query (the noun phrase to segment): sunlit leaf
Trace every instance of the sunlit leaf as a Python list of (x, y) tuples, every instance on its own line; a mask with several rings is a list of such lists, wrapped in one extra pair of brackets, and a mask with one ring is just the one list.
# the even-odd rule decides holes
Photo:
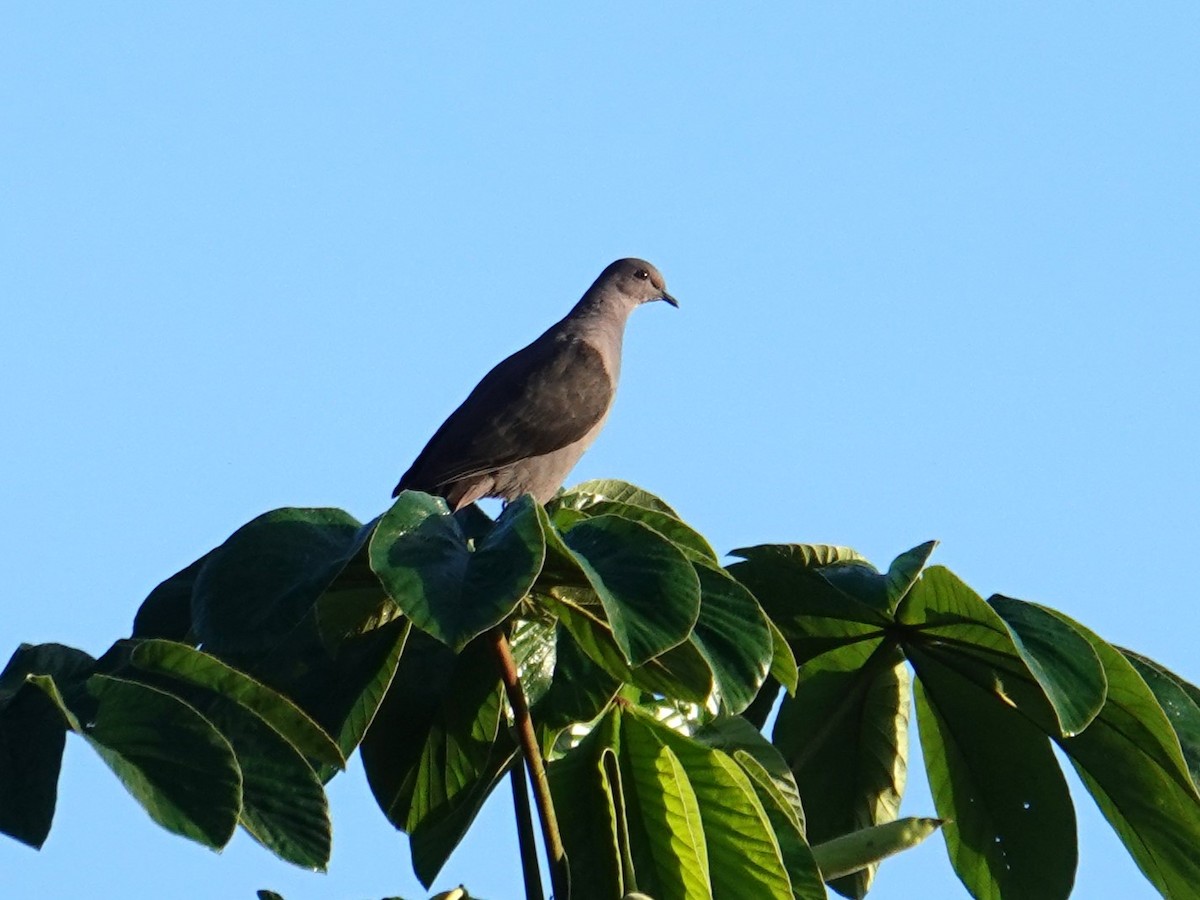
[(526, 495), (509, 504), (486, 537), (473, 547), (442, 500), (416, 491), (404, 492), (378, 523), (370, 544), (370, 564), (401, 611), (419, 628), (457, 650), (510, 615), (533, 584), (542, 566), (545, 548), (533, 500)]

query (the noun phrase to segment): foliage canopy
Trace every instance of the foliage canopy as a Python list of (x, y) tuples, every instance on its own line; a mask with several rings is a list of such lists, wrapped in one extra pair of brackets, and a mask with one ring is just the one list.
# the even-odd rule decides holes
[[(133, 633), (97, 659), (61, 644), (21, 645), (0, 676), (0, 832), (38, 848), (50, 832), (65, 734), (83, 737), (158, 825), (212, 848), (224, 847), (239, 825), (279, 858), (319, 871), (329, 862), (331, 835), (324, 785), (359, 748), (371, 790), (389, 822), (410, 836), (413, 870), (429, 886), (499, 780), (520, 773), (522, 724), (531, 725), (576, 898), (616, 898), (636, 891), (658, 898), (823, 898), (827, 884), (852, 899), (867, 894), (880, 861), (941, 829), (951, 866), (974, 897), (1052, 900), (1070, 895), (1077, 863), (1074, 809), (1052, 747), (1062, 750), (1150, 883), (1165, 897), (1193, 897), (1200, 872), (1200, 690), (1148, 658), (1111, 645), (1058, 611), (998, 594), (984, 600), (946, 568), (927, 565), (933, 542), (903, 552), (882, 572), (848, 548), (795, 543), (736, 549), (729, 565), (659, 497), (620, 481), (594, 481), (567, 490), (542, 509), (527, 497), (509, 504), (495, 522), (473, 507), (453, 515), (438, 498), (406, 491), (384, 515), (364, 525), (337, 509), (280, 509), (262, 515), (152, 591), (136, 614)], [(914, 712), (937, 815), (899, 819)], [(515, 696), (493, 651), (509, 645), (521, 679)], [(518, 808), (517, 826), (529, 839), (531, 824)]]

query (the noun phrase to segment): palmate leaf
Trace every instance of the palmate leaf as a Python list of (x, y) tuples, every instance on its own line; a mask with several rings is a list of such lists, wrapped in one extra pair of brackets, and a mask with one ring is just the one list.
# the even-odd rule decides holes
[(732, 551), (732, 555), (742, 557), (743, 561), (731, 564), (726, 570), (754, 594), (768, 617), (786, 638), (796, 661), (801, 664), (832, 649), (877, 637), (891, 622), (890, 615), (842, 591), (824, 576), (823, 571), (830, 566), (859, 566), (874, 571), (858, 554), (847, 548), (818, 545), (763, 545)]
[[(370, 538), (373, 526), (363, 526), (346, 512), (336, 509), (284, 508), (265, 513), (238, 529), (220, 546), (207, 555), (194, 577), (191, 606), (194, 633), (208, 648), (219, 653), (254, 653), (273, 646), (301, 623), (315, 602)], [(175, 577), (183, 578), (187, 570)]]
[[(783, 700), (771, 740), (779, 748), (795, 777), (804, 804), (809, 842), (818, 843), (897, 818), (907, 776), (909, 697), (909, 673), (894, 647), (881, 638), (840, 647), (814, 658), (801, 667), (796, 694)], [(848, 897), (862, 897), (869, 889), (876, 870), (872, 866), (837, 881), (833, 886)]]
[(1088, 639), (1104, 668), (1109, 688), (1104, 707), (1082, 734), (1058, 740), (1103, 813), (1147, 878), (1166, 897), (1190, 897), (1200, 882), (1200, 800), (1171, 724), (1151, 689), (1122, 654), (1080, 624), (1054, 612)]
[(1151, 690), (1169, 721), (1180, 743), (1180, 749), (1194, 783), (1200, 790), (1200, 689), (1154, 661), (1138, 653), (1122, 648), (1116, 648), (1129, 661)]
[(326, 799), (320, 779), (305, 755), (328, 766), (344, 767), (342, 754), (334, 740), (287, 698), (211, 656), (186, 645), (160, 640), (119, 642), (99, 663), (107, 672), (163, 690), (184, 701), (211, 723), (232, 746), (243, 778), (241, 825), (258, 841), (281, 858), (308, 869), (323, 870), (328, 862), (331, 845), (331, 830)]
[[(1038, 723), (1048, 734), (1061, 735), (1072, 731), (1089, 721), (1097, 695), (1102, 696), (1105, 689), (1105, 673), (1086, 641), (1062, 619), (1055, 626), (1048, 623), (1044, 608), (1032, 608), (1007, 598), (995, 598), (995, 609), (948, 570), (937, 566), (927, 569), (896, 611), (899, 622), (908, 627), (904, 645), (928, 648), (930, 644), (946, 647), (947, 653), (964, 655), (995, 670), (993, 677), (1005, 690), (1020, 683), (1032, 687), (1040, 700), (1038, 713), (1047, 712), (1052, 718)], [(1012, 627), (999, 613), (1000, 609), (1015, 623)]]
[[(791, 824), (790, 842), (781, 845), (755, 783), (731, 755), (676, 733), (637, 710), (614, 706), (580, 745), (550, 766), (551, 785), (566, 811), (563, 832), (573, 873), (573, 897), (616, 897), (635, 889), (658, 898), (820, 897), (812, 889), (816, 872), (797, 829)], [(793, 893), (788, 869), (808, 872), (808, 883), (802, 892)], [(804, 850), (785, 863), (784, 848)]]
[(922, 750), (938, 814), (948, 821), (944, 827), (947, 849), (956, 872), (975, 897), (1001, 900), (1058, 900), (1070, 895), (1077, 860), (1074, 813), (1066, 783), (1054, 757), (1048, 737), (1015, 710), (943, 664), (933, 655), (914, 650), (910, 656), (917, 672), (916, 695)]
[(1070, 736), (1082, 732), (1102, 708), (1108, 690), (1103, 668), (1089, 642), (1078, 630), (1040, 606), (1000, 595), (994, 595), (986, 601), (999, 615), (1007, 627), (1018, 652), (1052, 702), (1061, 735)]
[(345, 767), (345, 758), (335, 741), (314, 721), (288, 698), (214, 657), (189, 646), (165, 640), (146, 640), (130, 646), (130, 662), (138, 669), (207, 689), (241, 705), (259, 717), (297, 749), (309, 757), (340, 769)]
[(242, 804), (242, 776), (230, 744), (207, 720), (180, 699), (149, 686), (104, 675), (94, 675), (63, 694), (52, 675), (30, 675), (30, 679), (58, 706), (69, 728), (82, 736), (93, 747), (130, 793), (160, 826), (216, 850), (227, 844), (237, 826)]
[(652, 529), (638, 522), (609, 515), (580, 520), (561, 536), (561, 543), (553, 542), (559, 556), (564, 547), (602, 604), (614, 637), (625, 659), (633, 666), (640, 665), (662, 654), (686, 640), (699, 616), (701, 593), (699, 579), (692, 565), (677, 547)]
[(617, 479), (598, 479), (584, 482), (567, 489), (554, 498), (548, 506), (551, 513), (559, 509), (571, 509), (582, 510), (597, 503), (610, 501), (639, 507), (666, 514), (678, 520), (678, 515), (673, 508), (662, 499), (640, 487)]
[(419, 628), (457, 650), (510, 615), (533, 584), (542, 567), (546, 551), (535, 503), (527, 495), (509, 504), (489, 532), (474, 547), (442, 499), (409, 490), (401, 495), (380, 521), (370, 542), (370, 565), (402, 612)]
[(0, 676), (0, 832), (39, 849), (48, 835), (56, 806), (57, 784), (66, 734), (64, 718), (54, 700), (36, 686), (27, 682), (28, 676), (36, 674), (50, 675), (66, 685), (87, 676), (96, 661), (83, 651), (57, 644), (28, 645), (23, 643), (14, 653)]
[[(897, 617), (909, 627), (903, 646), (917, 673), (921, 734), (928, 773), (939, 813), (952, 821), (943, 831), (954, 870), (976, 897), (1066, 897), (1071, 890), (1077, 858), (1074, 816), (1067, 790), (1048, 742), (1080, 706), (1063, 692), (1075, 677), (1084, 696), (1103, 686), (1103, 674), (1088, 667), (1093, 654), (1081, 652), (1068, 635), (1054, 652), (1039, 639), (1018, 645), (996, 611), (945, 568), (928, 568), (899, 606)], [(1022, 611), (1007, 606), (1006, 612), (1018, 620)]]
[(378, 804), (393, 825), (411, 835), (414, 871), (428, 887), (515, 756), (515, 747), (506, 730), (502, 731), (503, 693), (495, 661), (485, 639), (471, 643), (459, 655), (422, 632), (415, 632), (401, 659), (396, 679), (362, 745), (362, 756), (368, 780)]

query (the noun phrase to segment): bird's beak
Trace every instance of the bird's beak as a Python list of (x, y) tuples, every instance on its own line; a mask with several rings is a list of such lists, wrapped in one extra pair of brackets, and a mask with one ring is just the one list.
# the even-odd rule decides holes
[(661, 295), (660, 299), (667, 302), (674, 307), (676, 308), (680, 307), (678, 301), (671, 295), (665, 291)]

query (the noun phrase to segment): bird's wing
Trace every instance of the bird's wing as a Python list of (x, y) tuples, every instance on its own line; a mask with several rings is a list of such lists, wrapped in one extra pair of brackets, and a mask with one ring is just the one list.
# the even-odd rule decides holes
[(549, 453), (581, 440), (606, 415), (616, 388), (599, 350), (577, 337), (544, 337), (501, 362), (491, 370), (437, 431), (396, 487), (394, 496), (404, 489), (433, 490), (460, 479), (491, 471), (524, 459)]

